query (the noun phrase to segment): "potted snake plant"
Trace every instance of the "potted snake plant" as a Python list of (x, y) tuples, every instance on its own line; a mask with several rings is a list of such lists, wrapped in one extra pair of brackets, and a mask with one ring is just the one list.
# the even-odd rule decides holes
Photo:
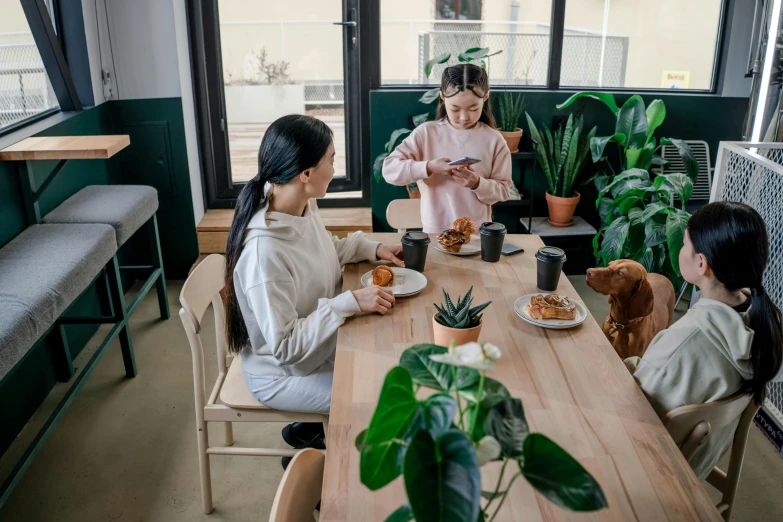
[(546, 194), (546, 198), (549, 211), (549, 224), (560, 227), (567, 227), (573, 223), (573, 215), (581, 195), (572, 188), (584, 165), (590, 151), (590, 142), (597, 130), (595, 126), (585, 135), (583, 131), (583, 120), (581, 115), (575, 120), (573, 114), (569, 115), (565, 128), (561, 125), (553, 134), (546, 126), (542, 126), (543, 132), (539, 132), (529, 114), (526, 115), (531, 136), (538, 144), (536, 148), (537, 159), (548, 181), (549, 189)]
[(520, 118), (525, 108), (525, 97), (519, 94), (515, 96), (509, 92), (505, 92), (499, 94), (498, 105), (500, 114), (498, 130), (503, 136), (506, 141), (510, 151), (513, 153), (519, 151), (519, 143), (523, 135), (523, 130), (518, 126)]
[(481, 330), (482, 311), (492, 303), (490, 301), (472, 308), (470, 306), (473, 300), (472, 293), (473, 287), (471, 286), (464, 298), (458, 298), (455, 305), (447, 292), (442, 289), (444, 301), (441, 305), (434, 304), (437, 311), (433, 318), (434, 344), (445, 346), (452, 342), (459, 344), (477, 341)]

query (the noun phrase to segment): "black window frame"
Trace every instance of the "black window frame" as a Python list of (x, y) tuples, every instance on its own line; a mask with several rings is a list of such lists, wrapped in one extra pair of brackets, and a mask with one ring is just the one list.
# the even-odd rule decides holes
[[(244, 183), (233, 181), (231, 177), (228, 135), (225, 114), (225, 100), (220, 38), (218, 0), (188, 0), (186, 4), (187, 11), (196, 114), (202, 170), (207, 208), (232, 208)], [(320, 207), (361, 207), (370, 205), (370, 177), (365, 165), (369, 164), (369, 92), (368, 71), (377, 66), (371, 61), (373, 33), (379, 24), (372, 24), (372, 3), (361, 0), (343, 0), (343, 21), (357, 21), (357, 26), (343, 28), (343, 52), (346, 110), (346, 150), (347, 178), (334, 178), (330, 184), (329, 197), (319, 200)], [(361, 197), (338, 197), (340, 192), (359, 192)], [(356, 36), (356, 45), (349, 45), (352, 37)]]
[[(52, 0), (53, 20), (44, 0), (19, 0), (32, 35), (59, 106), (31, 116), (0, 129), (0, 136), (8, 135), (22, 128), (59, 112), (72, 112), (81, 111), (85, 105), (94, 104), (81, 5), (80, 0)], [(78, 89), (68, 63), (79, 71), (77, 78), (79, 82)], [(73, 43), (68, 47), (64, 46), (65, 41)], [(55, 21), (59, 30), (55, 31)]]

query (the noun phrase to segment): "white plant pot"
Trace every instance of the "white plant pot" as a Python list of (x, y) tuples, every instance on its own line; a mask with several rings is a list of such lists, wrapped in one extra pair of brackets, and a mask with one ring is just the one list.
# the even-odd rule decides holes
[(292, 114), (303, 114), (305, 109), (304, 84), (293, 84), (289, 85), (265, 85), (225, 86), (225, 94), (227, 117), (228, 123), (270, 123), (285, 115)]

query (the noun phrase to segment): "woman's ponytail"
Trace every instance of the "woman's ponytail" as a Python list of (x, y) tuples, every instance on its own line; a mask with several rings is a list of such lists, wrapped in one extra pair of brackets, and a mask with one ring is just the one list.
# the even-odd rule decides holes
[(756, 404), (761, 405), (765, 386), (770, 381), (776, 377), (781, 367), (781, 346), (783, 346), (783, 323), (781, 319), (781, 312), (769, 298), (761, 285), (756, 288), (751, 289), (751, 307), (749, 311), (749, 327), (755, 332), (751, 348), (751, 359), (753, 370), (753, 378), (749, 383), (749, 388), (752, 393)]
[(226, 333), (229, 352), (238, 353), (249, 341), (248, 332), (238, 302), (234, 285), (234, 272), (243, 250), (246, 230), (256, 212), (267, 204), (266, 184), (281, 185), (288, 183), (305, 170), (316, 167), (325, 156), (332, 141), (332, 130), (322, 121), (306, 115), (289, 115), (280, 118), (271, 124), (265, 132), (258, 152), (258, 174), (244, 186), (237, 198), (233, 222), (226, 245), (226, 267), (224, 293), (224, 299), (226, 311)]

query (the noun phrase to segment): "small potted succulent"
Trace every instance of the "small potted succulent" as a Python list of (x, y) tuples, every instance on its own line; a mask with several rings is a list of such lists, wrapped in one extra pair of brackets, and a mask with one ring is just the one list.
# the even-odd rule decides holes
[(510, 151), (513, 153), (519, 151), (519, 143), (523, 135), (523, 131), (518, 124), (525, 107), (525, 97), (519, 94), (515, 96), (509, 92), (504, 92), (499, 95), (498, 105), (500, 114), (498, 130), (503, 136), (506, 141)]
[(434, 344), (447, 347), (452, 341), (460, 345), (478, 340), (481, 328), (482, 311), (490, 305), (490, 301), (472, 308), (470, 306), (473, 300), (472, 293), (473, 287), (471, 286), (464, 298), (457, 298), (456, 306), (447, 292), (443, 289), (444, 301), (442, 305), (434, 304), (437, 311), (433, 318)]

